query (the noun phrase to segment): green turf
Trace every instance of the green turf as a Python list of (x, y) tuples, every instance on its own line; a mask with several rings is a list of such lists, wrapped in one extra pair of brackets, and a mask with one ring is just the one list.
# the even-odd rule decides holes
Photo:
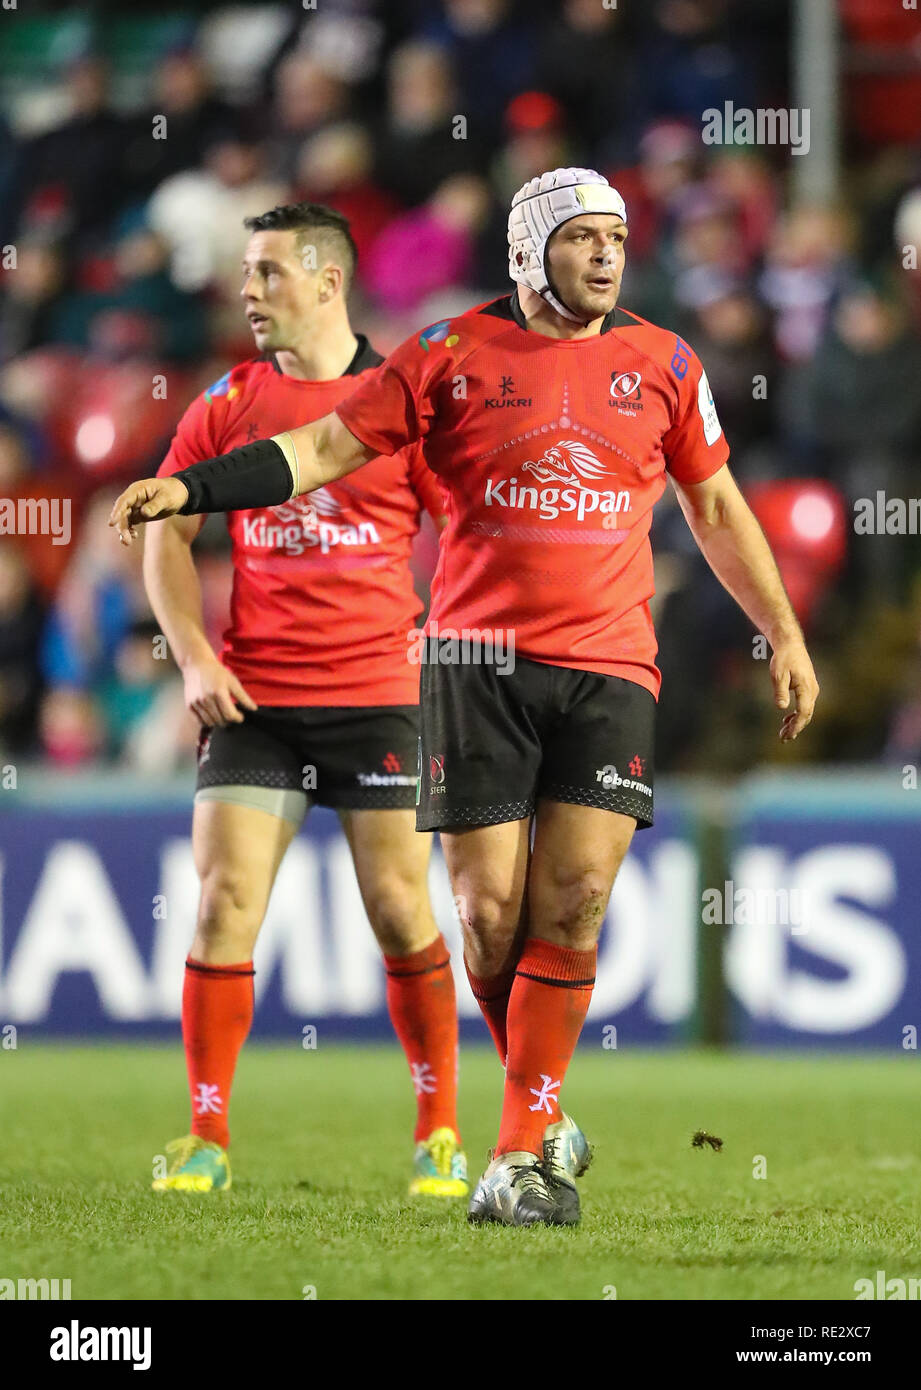
[[(234, 1190), (208, 1197), (151, 1194), (148, 1188), (154, 1156), (186, 1126), (183, 1061), (179, 1048), (39, 1046), (21, 1036), (18, 1051), (0, 1051), (0, 1277), (70, 1277), (73, 1298), (300, 1299), (307, 1284), (319, 1299), (602, 1299), (613, 1285), (618, 1299), (854, 1299), (854, 1280), (885, 1270), (889, 1278), (921, 1276), (921, 1160), (917, 1061), (912, 1057), (799, 1058), (683, 1053), (634, 1054), (581, 1048), (567, 1082), (566, 1101), (596, 1145), (595, 1165), (581, 1183), (583, 1222), (577, 1230), (470, 1228), (461, 1203), (407, 1198), (413, 1105), (402, 1056), (391, 1048), (246, 1048), (232, 1102)], [(474, 1176), (479, 1172), (498, 1119), (501, 1073), (493, 1053), (463, 1050), (461, 1120)], [(691, 1135), (700, 1127), (724, 1139), (722, 1153), (691, 1148)], [(757, 1155), (766, 1158), (767, 1178), (752, 1177)]]

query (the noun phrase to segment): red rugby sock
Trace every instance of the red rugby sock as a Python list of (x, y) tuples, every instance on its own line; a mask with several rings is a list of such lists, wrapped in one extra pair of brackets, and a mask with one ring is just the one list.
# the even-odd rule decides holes
[(472, 992), (480, 1008), (503, 1066), (505, 1066), (508, 1052), (507, 1015), (509, 999), (515, 976), (515, 966), (496, 976), (487, 977), (475, 976), (465, 961), (465, 967)]
[(211, 966), (188, 957), (186, 963), (182, 1003), (182, 1027), (192, 1108), (192, 1133), (227, 1148), (229, 1143), (228, 1114), (230, 1094), (238, 1056), (250, 1028), (253, 1014), (253, 966), (251, 961), (238, 964)]
[(532, 937), (526, 941), (511, 991), (507, 1015), (509, 1045), (501, 1126), (495, 1153), (522, 1151), (541, 1155), (545, 1126), (560, 1119), (559, 1094), (590, 1003), (595, 974), (597, 950), (579, 951)]
[(387, 979), (387, 1000), (391, 1021), (408, 1061), (417, 1099), (417, 1121), (413, 1136), (417, 1142), (428, 1137), (437, 1128), (448, 1127), (458, 1133), (457, 1112), (458, 1026), (454, 983), (448, 949), (441, 934), (430, 945), (408, 956), (384, 956)]

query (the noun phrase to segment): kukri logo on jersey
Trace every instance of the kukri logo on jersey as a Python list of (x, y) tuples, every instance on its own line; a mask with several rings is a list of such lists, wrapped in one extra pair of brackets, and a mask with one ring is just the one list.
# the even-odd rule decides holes
[(485, 505), (536, 511), (542, 518), (553, 519), (562, 514), (574, 513), (579, 521), (592, 512), (610, 514), (630, 511), (631, 496), (628, 490), (599, 490), (587, 485), (608, 476), (609, 471), (588, 447), (576, 440), (561, 440), (544, 451), (537, 460), (526, 461), (520, 469), (531, 478), (487, 479), (484, 496)]
[(371, 521), (348, 525), (342, 518), (342, 503), (324, 486), (296, 498), (265, 510), (278, 520), (274, 523), (265, 512), (245, 517), (243, 523), (243, 544), (249, 547), (280, 552), (289, 556), (299, 556), (316, 547), (324, 555), (337, 546), (361, 546), (381, 543), (376, 526)]

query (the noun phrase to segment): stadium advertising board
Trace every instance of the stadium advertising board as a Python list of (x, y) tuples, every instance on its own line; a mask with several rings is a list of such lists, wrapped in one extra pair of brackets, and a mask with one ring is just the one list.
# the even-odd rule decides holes
[[(726, 884), (702, 902), (690, 800), (663, 796), (654, 829), (638, 834), (616, 884), (600, 944), (597, 984), (581, 1045), (620, 1048), (681, 1040), (690, 1035), (698, 1007), (698, 935), (724, 923), (726, 983), (733, 1003), (732, 1036), (751, 1045), (909, 1046), (921, 1021), (918, 820), (902, 803), (847, 802), (788, 790), (786, 796), (741, 793)], [(188, 806), (84, 808), (25, 808), (0, 820), (0, 1021), (38, 1035), (177, 1035), (183, 965), (193, 933), (198, 887), (191, 855)], [(293, 843), (280, 872), (257, 948), (255, 1037), (296, 1038), (312, 1025), (320, 1038), (389, 1038), (384, 975), (357, 888), (347, 846), (333, 814), (319, 809)], [(486, 1034), (463, 971), (457, 918), (443, 861), (436, 847), (429, 878), (436, 918), (452, 950), (464, 1038), (486, 1042)]]
[[(192, 939), (198, 891), (189, 838), (189, 809), (123, 808), (90, 811), (25, 809), (0, 819), (3, 927), (0, 939), (0, 1019), (40, 1034), (177, 1034), (183, 962)], [(252, 1036), (295, 1037), (312, 1024), (321, 1038), (391, 1036), (385, 1005), (385, 977), (359, 895), (346, 842), (332, 813), (315, 810), (283, 862), (255, 954), (257, 1006)], [(606, 1046), (664, 1040), (685, 1022), (693, 1008), (696, 858), (681, 828), (679, 809), (665, 807), (655, 828), (640, 835), (616, 887), (599, 956), (598, 983), (585, 1035)], [(460, 1014), (466, 1038), (488, 1040), (463, 970), (454, 904), (441, 855), (436, 849), (430, 874), (435, 915), (452, 949)]]
[(771, 778), (753, 785), (740, 806), (731, 882), (747, 888), (755, 912), (729, 926), (726, 961), (726, 979), (740, 1009), (734, 1033), (755, 1046), (783, 1043), (829, 1047), (843, 1044), (915, 1050), (921, 1017), (921, 862), (918, 852), (921, 806), (918, 792), (904, 791), (893, 774), (891, 786), (848, 774), (837, 774), (818, 781), (804, 779), (791, 785)]

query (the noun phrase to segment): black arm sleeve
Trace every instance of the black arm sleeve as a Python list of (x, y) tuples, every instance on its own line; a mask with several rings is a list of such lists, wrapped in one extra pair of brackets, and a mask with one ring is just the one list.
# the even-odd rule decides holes
[(180, 510), (181, 515), (240, 510), (276, 505), (288, 500), (293, 490), (291, 473), (282, 449), (272, 439), (264, 439), (237, 448), (228, 453), (178, 471), (173, 475), (183, 482), (189, 493), (188, 501)]

